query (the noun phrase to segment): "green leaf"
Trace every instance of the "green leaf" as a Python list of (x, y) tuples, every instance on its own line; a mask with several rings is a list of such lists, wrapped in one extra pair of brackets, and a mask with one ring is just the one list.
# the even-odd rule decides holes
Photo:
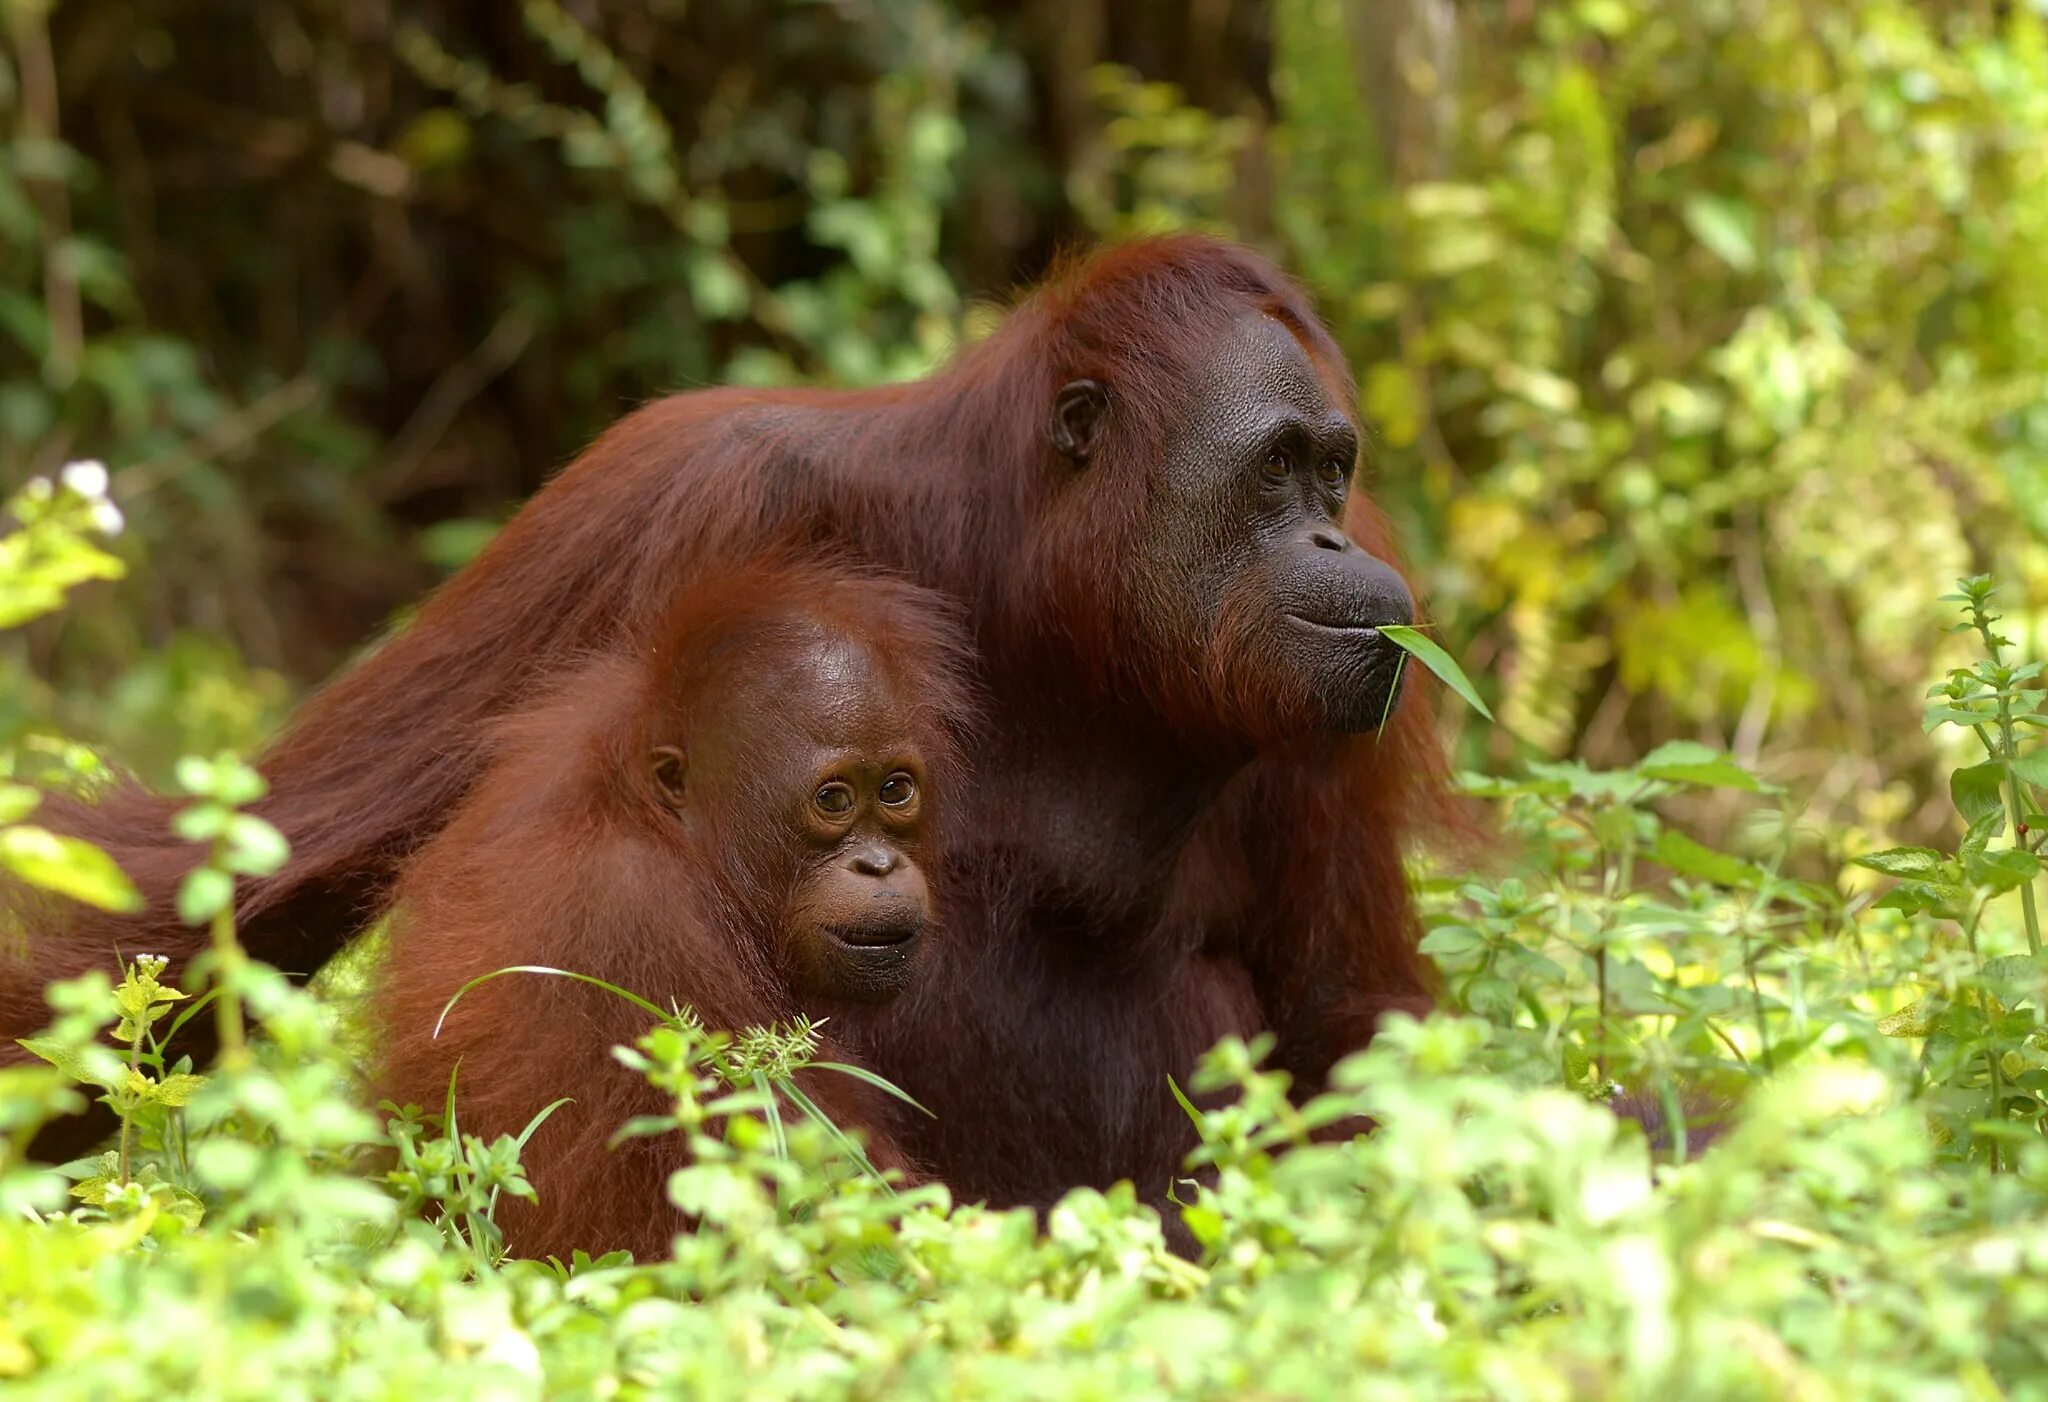
[(2026, 884), (2039, 874), (2040, 862), (2032, 853), (2014, 849), (1971, 853), (1966, 859), (1965, 868), (1970, 880), (1980, 886), (1999, 893), (2015, 890)]
[(1690, 741), (1671, 741), (1659, 746), (1635, 766), (1636, 771), (1649, 778), (1704, 787), (1732, 788), (1752, 792), (1763, 792), (1767, 786), (1725, 754), (1705, 745)]
[(217, 803), (208, 801), (195, 804), (176, 813), (171, 820), (171, 828), (176, 835), (189, 842), (211, 842), (225, 829), (233, 815), (231, 810)]
[(1473, 979), (1462, 991), (1464, 1001), (1470, 1010), (1479, 1014), (1497, 1019), (1503, 1019), (1511, 1015), (1517, 1007), (1516, 993), (1513, 985), (1506, 980), (1490, 974)]
[(241, 808), (263, 797), (268, 791), (268, 783), (256, 769), (230, 756), (223, 756), (214, 767), (216, 786), (214, 792), (220, 802), (234, 808)]
[(1854, 863), (1895, 877), (1931, 877), (1939, 875), (1945, 858), (1941, 853), (1925, 847), (1898, 847), (1867, 854), (1854, 858)]
[(202, 1075), (182, 1073), (168, 1076), (154, 1087), (149, 1096), (155, 1102), (169, 1106), (183, 1106), (189, 1103), (191, 1097), (207, 1083), (208, 1078)]
[(1927, 708), (1923, 716), (1923, 732), (1930, 732), (1941, 724), (1948, 723), (1968, 728), (1992, 722), (1997, 719), (1995, 710), (1973, 710), (1961, 709), (1951, 705), (1936, 704)]
[(54, 1037), (18, 1038), (18, 1045), (57, 1069), (72, 1081), (110, 1090), (125, 1077), (126, 1067), (111, 1049), (97, 1043), (75, 1045)]
[(1704, 246), (1738, 272), (1751, 272), (1758, 262), (1755, 241), (1756, 213), (1752, 206), (1720, 196), (1697, 194), (1687, 198), (1682, 208), (1682, 216), (1687, 227)]
[(2005, 816), (2001, 808), (1992, 810), (1970, 820), (1968, 829), (1959, 847), (1959, 855), (1967, 862), (1970, 857), (1987, 849), (1991, 841), (2004, 834)]
[(1753, 864), (1710, 848), (1677, 831), (1666, 829), (1658, 838), (1651, 852), (1653, 859), (1676, 872), (1709, 881), (1722, 886), (1748, 889), (1756, 887), (1763, 881), (1765, 873)]
[(90, 843), (30, 825), (20, 825), (0, 830), (0, 864), (28, 884), (58, 893), (85, 904), (114, 913), (134, 913), (143, 909), (143, 898), (112, 858)]
[(2048, 750), (2037, 750), (2015, 757), (2009, 762), (2012, 771), (2023, 783), (2048, 788)]
[(1526, 767), (1542, 786), (1537, 792), (1552, 793), (1560, 784), (1570, 796), (1591, 801), (1628, 799), (1642, 787), (1642, 777), (1631, 771), (1596, 771), (1577, 761), (1530, 761)]
[(1873, 909), (1894, 909), (1910, 913), (1930, 913), (1946, 919), (1961, 920), (1966, 913), (1969, 902), (1969, 892), (1961, 886), (1947, 881), (1931, 881), (1905, 880), (1873, 904)]
[(181, 884), (177, 898), (177, 911), (181, 920), (190, 925), (204, 925), (230, 906), (233, 898), (233, 876), (227, 872), (211, 867), (200, 867), (190, 872)]
[(2048, 986), (2048, 956), (2020, 954), (1992, 958), (1984, 962), (1981, 979), (1985, 986), (1995, 991), (2002, 1001), (2012, 1007), (2029, 998), (2038, 998)]
[(1633, 850), (1637, 844), (1637, 810), (1623, 803), (1598, 809), (1594, 814), (1592, 824), (1595, 838), (1603, 850), (1615, 853)]
[(113, 1176), (97, 1175), (75, 1183), (69, 1190), (71, 1197), (87, 1205), (105, 1207), (109, 1188), (117, 1186), (117, 1181)]
[(1937, 995), (1929, 995), (1880, 1020), (1876, 1028), (1884, 1037), (1909, 1038), (1925, 1037), (1933, 1031), (1948, 1008), (1947, 1002)]
[(290, 854), (287, 841), (275, 827), (265, 820), (248, 814), (236, 814), (228, 823), (226, 831), (229, 847), (224, 864), (238, 874), (253, 876), (271, 875), (282, 867)]
[(1415, 658), (1489, 721), (1495, 720), (1492, 713), (1458, 665), (1442, 647), (1415, 628), (1403, 625), (1383, 625), (1378, 630), (1381, 636)]
[(0, 824), (15, 824), (28, 816), (39, 804), (41, 795), (37, 790), (27, 785), (12, 783), (0, 783)]
[(2004, 765), (1994, 759), (1970, 767), (1954, 770), (1949, 778), (1952, 801), (1967, 823), (1975, 823), (1988, 814), (2003, 811)]
[(1477, 933), (1464, 926), (1448, 925), (1432, 930), (1417, 944), (1420, 951), (1433, 957), (1453, 956), (1474, 953), (1484, 949), (1486, 943)]

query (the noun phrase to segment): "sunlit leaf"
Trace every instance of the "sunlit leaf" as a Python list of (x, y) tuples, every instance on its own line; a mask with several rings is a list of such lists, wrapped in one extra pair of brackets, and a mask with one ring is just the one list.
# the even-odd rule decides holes
[(1853, 859), (1855, 864), (1897, 877), (1925, 877), (1938, 875), (1945, 859), (1942, 853), (1923, 847), (1897, 847), (1863, 855)]
[(1708, 787), (1730, 788), (1756, 792), (1768, 787), (1728, 755), (1695, 741), (1670, 741), (1651, 751), (1634, 768), (1644, 776), (1662, 781)]
[(1419, 661), (1490, 722), (1495, 718), (1458, 665), (1442, 647), (1416, 629), (1405, 625), (1383, 625), (1378, 630), (1380, 635)]
[(37, 826), (19, 825), (0, 830), (0, 864), (24, 882), (109, 912), (132, 913), (143, 909), (142, 896), (111, 856), (82, 839), (57, 834)]
[(1666, 829), (1659, 836), (1650, 854), (1655, 860), (1679, 873), (1731, 887), (1754, 888), (1764, 880), (1765, 874), (1760, 868), (1739, 858), (1716, 851), (1675, 830)]
[(1997, 761), (1986, 762), (1953, 771), (1950, 777), (1951, 799), (1967, 823), (1974, 823), (1990, 813), (2003, 811), (2004, 766)]
[(1685, 223), (1702, 244), (1738, 272), (1750, 272), (1758, 264), (1755, 240), (1756, 212), (1751, 206), (1719, 196), (1701, 193), (1689, 197), (1681, 209)]

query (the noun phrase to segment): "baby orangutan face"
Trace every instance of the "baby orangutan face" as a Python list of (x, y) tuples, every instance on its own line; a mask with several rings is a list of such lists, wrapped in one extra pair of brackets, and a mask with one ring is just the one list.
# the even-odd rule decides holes
[(779, 962), (795, 993), (867, 1004), (886, 1002), (907, 988), (932, 915), (932, 896), (921, 865), (930, 818), (925, 762), (903, 705), (868, 649), (844, 637), (824, 633), (765, 668), (754, 683), (731, 690), (688, 727), (688, 745), (656, 747), (652, 755), (654, 778), (665, 801), (702, 832), (714, 816), (721, 841), (739, 847), (725, 867), (747, 873), (745, 902), (775, 916)]

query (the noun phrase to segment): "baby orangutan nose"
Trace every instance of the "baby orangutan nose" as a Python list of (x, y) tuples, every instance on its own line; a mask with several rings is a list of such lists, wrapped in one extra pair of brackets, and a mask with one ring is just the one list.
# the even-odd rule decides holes
[(858, 875), (879, 878), (886, 878), (897, 869), (898, 858), (893, 849), (878, 844), (861, 848), (855, 852), (848, 862), (849, 868)]

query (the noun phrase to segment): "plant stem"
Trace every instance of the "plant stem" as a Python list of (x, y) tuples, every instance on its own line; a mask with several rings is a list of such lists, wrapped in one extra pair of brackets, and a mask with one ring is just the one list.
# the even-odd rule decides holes
[[(2002, 1121), (2002, 1077), (1996, 1033), (1988, 1007), (1988, 992), (1984, 987), (1984, 962), (1977, 940), (1977, 927), (1988, 901), (1980, 896), (1974, 903), (1964, 926), (1966, 940), (1976, 968), (1978, 1008), (1985, 1018), (1985, 1044), (1984, 1048), (1991, 1091), (1990, 1118), (1994, 1121)], [(1998, 1140), (1993, 1138), (1990, 1145), (1990, 1168), (1994, 1174), (2002, 1170), (2001, 1148)]]
[[(2017, 755), (2009, 682), (1996, 685), (1995, 692), (2001, 744), (1995, 753), (2005, 770), (2004, 799), (2012, 847), (2024, 850), (2024, 815), (2018, 779), (2011, 766)], [(2031, 955), (2037, 957), (2043, 952), (2032, 880), (2020, 886), (2025, 930)], [(1991, 627), (1995, 620), (1979, 602), (1972, 609), (1972, 618), (1994, 668), (2003, 668), (2000, 647)], [(2011, 675), (2000, 671), (1999, 676)]]
[(1746, 917), (1740, 928), (1742, 960), (1751, 994), (1752, 1010), (1758, 1031), (1760, 1056), (1766, 1073), (1774, 1070), (1773, 1056), (1756, 967), (1756, 961), (1748, 923)]
[[(130, 1182), (130, 1157), (132, 1134), (132, 1106), (120, 1115), (121, 1126), (119, 1148), (119, 1181), (124, 1187)], [(131, 1075), (139, 1075), (140, 1060), (142, 1048), (142, 1029), (138, 1025), (129, 1055), (129, 1067)]]
[(1604, 1080), (1609, 1078), (1607, 1039), (1608, 959), (1604, 940), (1596, 949), (1597, 988), (1596, 1041), (1600, 1065), (1600, 1077)]
[[(2009, 701), (2002, 693), (1999, 700), (1999, 717), (2006, 771), (2005, 800), (2013, 848), (2024, 850), (2023, 819), (2025, 810), (2021, 805), (2018, 777), (2011, 771), (2010, 762), (2017, 754)], [(2032, 880), (2020, 885), (2024, 923), (2030, 954), (2037, 957), (2042, 953), (2042, 942)]]
[(236, 937), (233, 907), (231, 903), (214, 916), (212, 923), (213, 944), (220, 990), (215, 1002), (220, 1048), (220, 1059), (223, 1066), (238, 1067), (246, 1057), (246, 1043), (239, 987), (243, 953)]

